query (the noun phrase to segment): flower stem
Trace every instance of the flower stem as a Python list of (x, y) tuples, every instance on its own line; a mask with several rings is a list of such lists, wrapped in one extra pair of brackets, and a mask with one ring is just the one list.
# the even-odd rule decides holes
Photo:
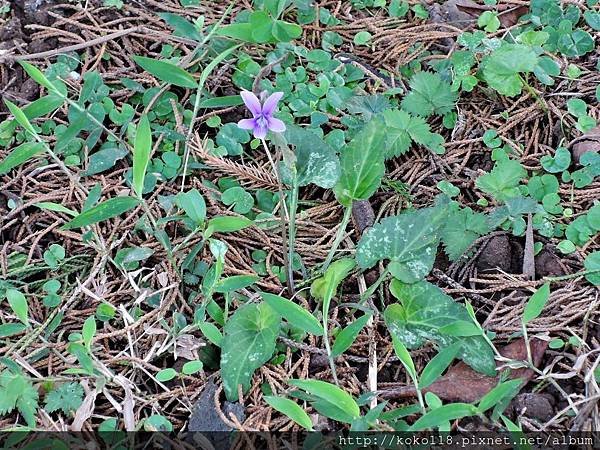
[(346, 229), (351, 217), (352, 209), (351, 207), (346, 207), (344, 213), (342, 221), (337, 231), (336, 236), (328, 255), (323, 265), (321, 270), (324, 272), (328, 268), (331, 263), (340, 244), (344, 236)]
[[(289, 223), (290, 217), (290, 213), (288, 212), (283, 191), (283, 186), (277, 166), (264, 139), (260, 139), (264, 148), (272, 168), (277, 181), (279, 194), (280, 194), (280, 202), (281, 208), (280, 213), (282, 245), (283, 245), (283, 259), (284, 265), (289, 273), (291, 265), (291, 262), (289, 258), (289, 254), (286, 225), (286, 218)], [(288, 275), (287, 278), (287, 287), (291, 297), (294, 293), (293, 280)]]
[(295, 248), (296, 228), (296, 216), (298, 204), (299, 188), (296, 175), (294, 172), (290, 204), (288, 234), (288, 279), (291, 290), (290, 295), (294, 296), (295, 292), (294, 280), (293, 276), (294, 272), (293, 265)]

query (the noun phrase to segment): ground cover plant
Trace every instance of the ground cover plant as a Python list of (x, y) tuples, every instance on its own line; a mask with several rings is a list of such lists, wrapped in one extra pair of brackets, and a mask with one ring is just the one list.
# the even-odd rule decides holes
[(384, 0), (293, 0), (33, 1), (0, 2), (0, 357), (0, 425), (1, 429), (197, 431), (249, 430), (458, 431), (598, 431), (599, 413), (600, 158), (598, 53), (595, 41), (600, 30), (600, 3), (550, 0), (463, 2)]

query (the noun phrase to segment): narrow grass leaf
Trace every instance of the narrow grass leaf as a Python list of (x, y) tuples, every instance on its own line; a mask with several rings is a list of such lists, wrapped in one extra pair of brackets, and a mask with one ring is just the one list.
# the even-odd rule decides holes
[(92, 340), (96, 333), (96, 321), (94, 316), (91, 316), (86, 319), (82, 328), (82, 334), (84, 346), (90, 351)]
[(482, 413), (495, 406), (500, 403), (503, 399), (509, 395), (515, 395), (523, 383), (523, 379), (515, 379), (500, 383), (489, 392), (481, 398), (478, 407), (481, 413)]
[(550, 293), (550, 283), (546, 283), (536, 291), (531, 297), (527, 303), (524, 310), (523, 317), (523, 323), (526, 324), (535, 319), (540, 315), (542, 311), (548, 300)]
[(244, 217), (226, 216), (220, 216), (211, 219), (208, 223), (207, 228), (205, 232), (205, 236), (208, 237), (215, 233), (222, 233), (233, 232), (241, 230), (251, 225), (252, 221)]
[(181, 87), (193, 89), (197, 87), (197, 83), (190, 73), (174, 64), (169, 62), (141, 56), (134, 56), (133, 58), (138, 65), (151, 74), (162, 81)]
[(40, 202), (33, 205), (42, 209), (57, 212), (61, 212), (69, 215), (73, 217), (77, 216), (77, 212), (62, 205), (52, 202)]
[(42, 143), (34, 142), (26, 142), (17, 147), (0, 162), (0, 176), (7, 173), (14, 168), (24, 163), (34, 156), (43, 152), (45, 148)]
[(262, 292), (261, 295), (263, 299), (268, 305), (291, 324), (295, 327), (299, 328), (308, 333), (318, 336), (323, 336), (323, 329), (320, 323), (312, 314), (293, 302), (277, 295)]
[(405, 345), (397, 338), (392, 333), (392, 341), (394, 350), (396, 355), (404, 366), (407, 371), (412, 378), (416, 378), (416, 370), (411, 356)]
[(140, 119), (136, 132), (134, 147), (133, 164), (133, 187), (137, 196), (141, 198), (143, 192), (144, 182), (148, 164), (150, 159), (150, 155), (152, 148), (152, 135), (149, 121), (146, 115), (143, 115)]
[(4, 101), (12, 115), (13, 115), (16, 121), (27, 131), (34, 136), (36, 133), (32, 125), (29, 120), (26, 116), (22, 109), (21, 110), (18, 106), (6, 99)]
[(360, 410), (358, 405), (352, 396), (337, 386), (320, 380), (306, 380), (294, 379), (289, 382), (290, 384), (299, 388), (336, 406), (340, 409), (348, 413), (353, 417), (356, 418), (360, 416)]
[(304, 428), (309, 431), (313, 431), (312, 422), (306, 412), (301, 407), (291, 400), (283, 397), (271, 396), (264, 396), (265, 401), (274, 409), (280, 412)]
[(371, 317), (371, 314), (365, 314), (354, 321), (343, 329), (336, 337), (331, 352), (333, 357), (339, 356), (352, 345), (363, 328)]
[(242, 97), (238, 95), (232, 95), (230, 96), (226, 96), (204, 99), (200, 104), (200, 108), (220, 108), (243, 105)]
[(200, 76), (199, 86), (202, 87), (212, 72), (215, 68), (220, 63), (242, 45), (238, 44), (225, 50), (218, 55), (205, 67)]
[(84, 227), (112, 218), (116, 217), (134, 208), (139, 205), (139, 200), (132, 197), (117, 197), (108, 200), (97, 205), (80, 214), (63, 226), (62, 228), (66, 230)]
[(24, 61), (20, 61), (19, 63), (23, 68), (28, 75), (37, 83), (51, 91), (56, 92), (60, 92), (57, 88), (38, 68), (33, 65), (29, 63)]
[(13, 312), (18, 319), (24, 324), (28, 326), (29, 325), (28, 316), (28, 304), (27, 300), (23, 294), (19, 291), (14, 289), (8, 289), (5, 294), (9, 304)]
[(12, 336), (20, 333), (26, 329), (26, 325), (19, 323), (9, 323), (0, 325), (0, 338), (4, 338)]
[(419, 388), (423, 389), (429, 386), (440, 377), (456, 357), (462, 344), (461, 342), (457, 342), (447, 347), (442, 349), (430, 360), (421, 373), (419, 381)]
[(473, 416), (478, 413), (478, 409), (473, 405), (465, 403), (455, 403), (444, 405), (425, 414), (420, 418), (410, 427), (408, 431), (412, 432), (436, 428), (447, 423), (449, 421), (465, 417)]

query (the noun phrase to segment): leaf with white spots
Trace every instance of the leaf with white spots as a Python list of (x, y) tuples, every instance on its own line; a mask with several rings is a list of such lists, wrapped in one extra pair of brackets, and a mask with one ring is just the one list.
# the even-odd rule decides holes
[(358, 244), (356, 256), (359, 266), (364, 269), (372, 267), (381, 260), (390, 260), (389, 269), (393, 276), (407, 283), (413, 283), (424, 278), (432, 268), (440, 238), (441, 231), (447, 219), (447, 204), (441, 201), (436, 206), (419, 210), (406, 212), (397, 216), (393, 216), (386, 218), (366, 231)]
[(444, 332), (443, 328), (459, 321), (472, 322), (466, 307), (454, 300), (433, 284), (423, 281), (413, 284), (406, 284), (394, 279), (390, 285), (390, 291), (400, 302), (388, 306), (384, 314), (385, 322), (391, 335), (400, 341), (409, 349), (415, 349), (421, 347), (428, 341), (435, 341), (442, 349), (460, 341), (462, 344), (457, 356), (475, 370), (491, 376), (496, 374), (496, 368), (493, 351), (482, 335), (462, 336), (455, 336)]
[(259, 304), (249, 304), (238, 309), (225, 324), (220, 363), (222, 380), (227, 399), (231, 401), (238, 401), (238, 386), (241, 385), (244, 393), (250, 388), (252, 376), (256, 370), (271, 359), (275, 350), (275, 346), (281, 323), (281, 317), (266, 303)]
[(296, 159), (296, 166), (299, 186), (305, 186), (312, 183), (323, 188), (330, 188), (334, 186), (340, 175), (340, 164), (339, 159), (334, 148), (328, 144), (316, 134), (304, 128), (288, 124), (285, 136), (289, 144), (295, 146), (294, 154)]

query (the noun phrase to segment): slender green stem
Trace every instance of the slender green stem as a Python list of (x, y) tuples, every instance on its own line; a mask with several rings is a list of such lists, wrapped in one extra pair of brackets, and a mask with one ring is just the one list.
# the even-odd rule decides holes
[(346, 229), (351, 217), (352, 211), (352, 207), (346, 207), (342, 221), (337, 231), (335, 239), (327, 257), (322, 267), (322, 271), (325, 272), (331, 263), (340, 244), (344, 236)]
[(528, 83), (523, 77), (519, 75), (519, 77), (524, 86), (529, 93), (533, 96), (536, 101), (540, 106), (544, 112), (548, 112), (548, 108), (547, 106), (540, 97), (537, 93)]
[(323, 316), (322, 320), (323, 326), (323, 339), (327, 354), (329, 363), (332, 373), (333, 378), (336, 385), (340, 385), (337, 376), (334, 359), (333, 358), (329, 341), (328, 326), (329, 308), (331, 300), (331, 296), (325, 296), (323, 303)]
[(390, 271), (388, 267), (386, 268), (372, 285), (368, 287), (366, 291), (361, 295), (359, 300), (359, 304), (363, 304), (367, 299), (371, 297), (380, 285), (384, 282), (388, 275), (389, 275)]
[(568, 280), (573, 279), (590, 274), (599, 273), (600, 273), (600, 269), (594, 269), (590, 270), (586, 270), (582, 271), (572, 274), (562, 276), (550, 277), (544, 277), (544, 280), (551, 282), (567, 281)]
[(299, 188), (296, 175), (294, 173), (289, 214), (288, 237), (288, 278), (290, 282), (291, 290), (290, 294), (294, 295), (295, 291), (294, 280), (293, 276), (294, 272), (293, 265), (295, 248), (296, 226), (296, 216), (298, 204)]

